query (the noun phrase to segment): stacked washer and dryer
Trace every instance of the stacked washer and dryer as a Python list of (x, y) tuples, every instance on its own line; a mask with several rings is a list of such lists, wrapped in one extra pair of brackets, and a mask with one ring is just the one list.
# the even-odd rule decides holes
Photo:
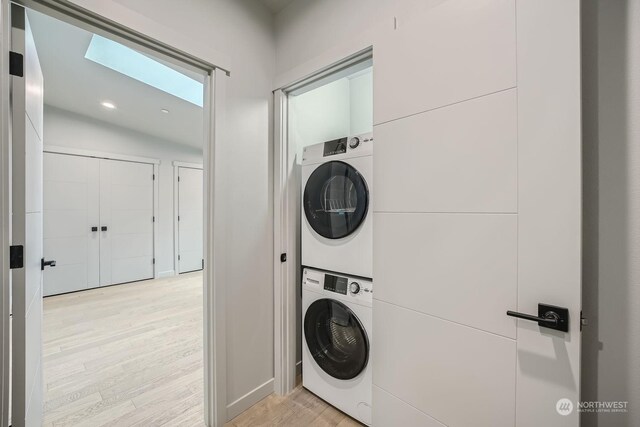
[(372, 169), (373, 138), (371, 133), (334, 140), (306, 147), (303, 152), (302, 169), (302, 254), (303, 276), (302, 301), (303, 327), (303, 386), (329, 403), (356, 419), (366, 424), (371, 424), (372, 374), (371, 360), (372, 300), (373, 284), (372, 279)]

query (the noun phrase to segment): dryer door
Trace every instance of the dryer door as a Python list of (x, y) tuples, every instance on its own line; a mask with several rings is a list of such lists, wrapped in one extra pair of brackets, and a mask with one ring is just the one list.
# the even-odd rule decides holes
[(306, 342), (309, 350), (316, 363), (328, 374), (337, 379), (346, 380), (352, 379), (359, 375), (367, 366), (369, 355), (369, 343), (367, 335), (360, 321), (352, 311), (345, 305), (338, 301), (327, 299), (321, 299), (312, 303), (306, 311), (304, 322), (304, 330)]
[(333, 239), (343, 238), (354, 232), (364, 221), (368, 210), (369, 196), (367, 184), (363, 177), (355, 168), (344, 162), (338, 161), (333, 161), (321, 165), (314, 170), (307, 181), (304, 191), (303, 202), (305, 215), (310, 226), (320, 235), (326, 238)]

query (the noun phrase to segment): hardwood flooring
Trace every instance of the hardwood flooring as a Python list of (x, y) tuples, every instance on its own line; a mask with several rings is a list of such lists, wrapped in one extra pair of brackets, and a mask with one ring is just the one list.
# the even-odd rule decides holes
[(272, 394), (229, 422), (226, 427), (282, 426), (301, 427), (348, 427), (363, 426), (361, 424), (325, 402), (305, 389), (300, 385), (288, 396), (279, 396)]
[[(202, 274), (198, 272), (179, 276), (96, 289), (44, 298), (43, 336), (45, 395), (45, 426), (115, 426), (119, 427), (136, 426), (203, 426), (203, 357)], [(345, 427), (361, 425), (299, 386), (293, 393), (285, 397), (270, 395), (228, 423), (226, 427), (265, 426), (334, 426)]]
[(174, 277), (101, 288), (45, 298), (44, 307), (43, 338), (45, 394), (45, 426), (203, 426), (203, 357), (202, 274), (197, 272)]

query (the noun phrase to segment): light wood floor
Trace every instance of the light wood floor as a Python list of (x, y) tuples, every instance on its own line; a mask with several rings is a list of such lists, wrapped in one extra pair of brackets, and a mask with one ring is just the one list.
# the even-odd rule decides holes
[(43, 331), (45, 398), (45, 426), (179, 426), (203, 426), (203, 357), (202, 276), (199, 272), (174, 277), (102, 288), (64, 295), (45, 298)]
[(283, 397), (272, 394), (232, 420), (226, 427), (280, 426), (303, 427), (353, 427), (362, 425), (328, 404), (299, 385), (290, 395)]
[[(203, 426), (203, 359), (202, 276), (199, 272), (173, 277), (96, 289), (70, 294), (45, 298), (43, 331), (45, 396), (45, 426), (145, 426)], [(299, 386), (290, 396), (282, 397), (272, 394), (228, 423), (227, 427), (264, 426), (355, 426), (359, 424)]]

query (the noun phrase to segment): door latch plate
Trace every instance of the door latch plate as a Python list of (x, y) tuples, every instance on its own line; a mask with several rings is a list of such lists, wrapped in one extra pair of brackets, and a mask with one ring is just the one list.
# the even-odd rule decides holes
[(10, 248), (10, 269), (16, 269), (23, 268), (24, 264), (24, 249), (22, 245), (11, 245)]
[(20, 77), (24, 77), (24, 58), (22, 54), (16, 52), (10, 51), (9, 62), (9, 74), (15, 76)]
[(542, 326), (551, 329), (567, 332), (569, 331), (569, 311), (567, 308), (561, 307), (545, 304), (538, 304), (538, 317), (543, 318), (547, 318), (552, 315), (552, 316), (557, 318), (558, 322), (554, 325), (549, 323), (543, 322), (538, 322), (539, 326)]

